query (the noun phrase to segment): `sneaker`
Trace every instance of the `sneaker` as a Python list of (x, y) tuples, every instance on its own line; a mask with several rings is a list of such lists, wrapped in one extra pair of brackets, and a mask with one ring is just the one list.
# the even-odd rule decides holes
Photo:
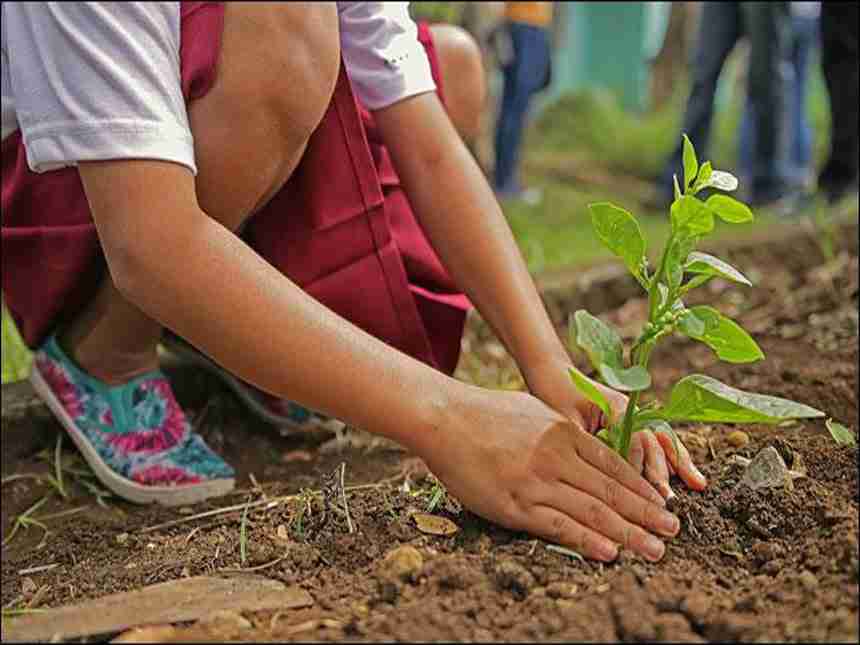
[(274, 397), (241, 380), (222, 368), (183, 339), (166, 329), (161, 343), (167, 350), (185, 361), (203, 368), (217, 376), (227, 385), (250, 410), (262, 420), (276, 427), (282, 436), (289, 436), (307, 433), (318, 430), (337, 432), (346, 426), (343, 422), (328, 417), (289, 400)]
[(200, 436), (192, 431), (190, 424), (174, 396), (169, 382), (160, 370), (149, 371), (120, 386), (106, 385), (83, 371), (66, 355), (53, 334), (35, 354), (30, 379), (36, 392), (64, 427), (101, 483), (117, 495), (129, 501), (142, 504), (157, 503), (167, 506), (187, 505), (226, 494), (234, 488), (234, 470), (208, 447)]

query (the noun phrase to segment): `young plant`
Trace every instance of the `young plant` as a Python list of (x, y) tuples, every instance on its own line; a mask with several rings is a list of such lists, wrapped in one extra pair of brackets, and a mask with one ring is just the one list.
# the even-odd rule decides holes
[[(672, 387), (667, 404), (639, 405), (641, 394), (650, 388), (649, 359), (656, 344), (674, 331), (709, 345), (719, 359), (732, 363), (750, 363), (765, 358), (756, 342), (736, 323), (708, 305), (686, 307), (682, 297), (716, 277), (751, 287), (750, 281), (734, 267), (711, 255), (694, 250), (698, 241), (713, 231), (716, 218), (732, 224), (752, 221), (754, 215), (746, 205), (724, 194), (714, 194), (703, 201), (695, 195), (706, 188), (731, 191), (738, 187), (737, 179), (729, 173), (712, 169), (710, 161), (699, 164), (691, 141), (683, 135), (683, 185), (674, 179), (675, 197), (670, 210), (671, 231), (656, 267), (650, 268), (646, 255), (646, 241), (635, 218), (623, 209), (606, 202), (589, 205), (594, 229), (600, 241), (621, 259), (648, 296), (648, 320), (626, 355), (618, 332), (583, 309), (575, 312), (570, 324), (571, 340), (586, 353), (600, 380), (611, 388), (629, 393), (627, 409), (620, 420), (596, 433), (600, 440), (627, 459), (633, 433), (647, 429), (667, 433), (677, 447), (677, 438), (669, 423), (690, 421), (725, 423), (756, 423), (777, 424), (788, 419), (822, 417), (822, 411), (786, 399), (740, 391), (705, 375), (695, 374), (682, 378)], [(570, 376), (575, 386), (610, 418), (609, 402), (577, 368), (570, 368)]]

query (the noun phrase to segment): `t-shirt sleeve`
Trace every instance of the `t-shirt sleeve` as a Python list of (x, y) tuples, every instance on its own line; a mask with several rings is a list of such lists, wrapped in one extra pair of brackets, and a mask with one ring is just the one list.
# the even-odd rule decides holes
[(137, 158), (166, 160), (185, 165), (196, 173), (193, 144), (180, 83), (180, 13), (179, 2), (61, 2), (31, 3), (3, 2), (3, 29), (11, 93), (30, 168), (37, 173), (75, 164), (80, 161)]
[(435, 87), (427, 55), (417, 36), (417, 26), (409, 14), (407, 2), (338, 2), (341, 47), (344, 63), (356, 94), (364, 106), (371, 110), (379, 109), (420, 93), (434, 91)]

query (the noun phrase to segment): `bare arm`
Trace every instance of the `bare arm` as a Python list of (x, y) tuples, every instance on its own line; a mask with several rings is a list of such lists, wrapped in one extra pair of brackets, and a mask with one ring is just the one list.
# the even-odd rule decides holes
[(375, 339), (315, 301), (199, 208), (190, 171), (181, 166), (156, 161), (108, 161), (80, 163), (80, 172), (112, 277), (119, 290), (144, 312), (181, 334), (226, 368), (266, 391), (293, 399), (400, 442), (422, 456), (457, 498), (476, 513), (514, 529), (526, 530), (574, 548), (589, 557), (612, 561), (620, 543), (656, 561), (665, 549), (653, 534), (672, 535), (678, 531), (678, 521), (661, 509), (660, 495), (618, 456), (603, 448), (598, 440), (564, 422), (564, 418), (528, 394), (484, 390), (455, 381)]
[[(594, 432), (603, 424), (599, 410), (571, 386), (567, 370), (570, 360), (554, 329), (495, 197), (477, 165), (457, 135), (436, 94), (426, 93), (402, 101), (375, 112), (375, 118), (416, 214), (445, 265), (507, 347), (517, 362), (532, 393), (583, 428)], [(645, 455), (635, 463), (641, 471), (644, 460), (649, 477), (666, 496), (670, 495), (669, 476), (663, 449), (655, 440), (643, 448), (639, 436), (636, 444)], [(706, 481), (695, 469), (685, 449), (678, 458), (671, 450), (667, 454), (682, 479), (695, 489), (703, 489)], [(609, 401), (616, 418), (623, 413), (627, 400), (626, 396), (595, 382)]]
[[(569, 360), (544, 307), (498, 203), (482, 173), (454, 129), (436, 95), (425, 93), (397, 103), (376, 112), (374, 116), (414, 209), (429, 238), (456, 282), (467, 294), (515, 358), (532, 390), (550, 365), (567, 365)], [(561, 410), (573, 416), (573, 409)]]
[(180, 165), (151, 161), (109, 161), (80, 163), (80, 171), (112, 276), (121, 292), (149, 315), (182, 335), (220, 364), (256, 386), (275, 395), (293, 398), (312, 407), (410, 445), (407, 429), (413, 434), (434, 423), (451, 389), (460, 385), (454, 380), (397, 351), (333, 313), (293, 284), (230, 231), (204, 213), (196, 203), (193, 175)]

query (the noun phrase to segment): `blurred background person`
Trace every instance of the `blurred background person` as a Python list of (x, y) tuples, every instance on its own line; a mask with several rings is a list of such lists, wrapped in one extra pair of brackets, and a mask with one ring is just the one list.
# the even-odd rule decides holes
[(532, 97), (538, 92), (548, 87), (551, 77), (551, 46), (552, 2), (505, 2), (504, 22), (493, 34), (492, 41), (504, 78), (500, 112), (496, 126), (495, 149), (494, 188), (500, 201), (516, 198), (537, 199), (538, 195), (532, 191), (526, 193), (518, 178), (521, 141), (526, 118)]
[[(814, 185), (813, 153), (814, 137), (808, 114), (807, 101), (809, 90), (809, 76), (811, 59), (820, 44), (820, 2), (790, 2), (792, 34), (789, 56), (788, 85), (786, 93), (789, 129), (787, 157), (782, 171), (787, 181), (801, 190), (806, 191)], [(753, 174), (753, 160), (755, 155), (756, 127), (749, 95), (747, 97), (738, 138), (738, 173), (743, 184), (751, 181)]]
[[(755, 123), (755, 134), (751, 164), (752, 183), (748, 201), (755, 206), (770, 205), (792, 195), (792, 190), (783, 173), (788, 147), (785, 93), (787, 89), (786, 66), (791, 39), (791, 26), (788, 2), (703, 2), (691, 71), (691, 89), (686, 105), (682, 129), (690, 138), (701, 158), (709, 158), (709, 141), (714, 111), (714, 99), (719, 78), (728, 56), (742, 36), (749, 37), (750, 49), (747, 76), (747, 93), (751, 116)], [(656, 200), (651, 205), (664, 210), (673, 200), (673, 175), (679, 173), (682, 161), (682, 148), (679, 142), (667, 161), (658, 180)]]
[(832, 204), (850, 192), (857, 192), (858, 182), (858, 2), (822, 2), (821, 19), (822, 70), (830, 100), (831, 126), (831, 143), (829, 156), (818, 178), (818, 185)]

